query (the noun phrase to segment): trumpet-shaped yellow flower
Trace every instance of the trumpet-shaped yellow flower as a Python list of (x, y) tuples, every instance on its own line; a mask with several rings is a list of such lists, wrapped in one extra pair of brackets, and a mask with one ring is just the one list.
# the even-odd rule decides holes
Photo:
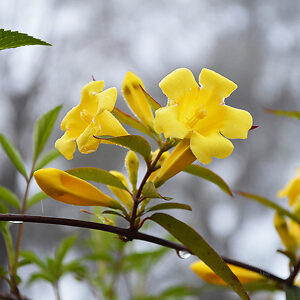
[(142, 81), (138, 76), (133, 73), (129, 71), (125, 76), (123, 83), (122, 89), (124, 97), (126, 101), (130, 108), (133, 112), (142, 122), (150, 127), (153, 127), (153, 123), (154, 117), (150, 106), (142, 89), (146, 90)]
[(229, 156), (233, 150), (233, 144), (226, 138), (235, 139), (246, 139), (248, 132), (252, 125), (252, 116), (246, 111), (230, 107), (225, 104), (224, 99), (230, 95), (238, 86), (231, 81), (213, 71), (206, 69), (202, 70), (199, 77), (200, 87), (195, 80), (193, 74), (188, 69), (182, 68), (174, 71), (165, 77), (159, 84), (163, 92), (169, 98), (169, 102), (168, 106), (161, 108), (156, 111), (156, 116), (154, 122), (154, 130), (160, 133), (164, 133), (165, 137), (171, 137), (188, 140), (190, 149), (195, 157), (202, 163), (207, 164), (211, 162), (212, 157), (225, 158)]
[(293, 206), (300, 198), (300, 168), (297, 168), (296, 175), (296, 176), (291, 179), (284, 188), (279, 191), (278, 193), (278, 197), (287, 197), (289, 200), (289, 205)]
[[(129, 210), (131, 210), (133, 205), (133, 200), (131, 195), (128, 191), (112, 186), (108, 185), (108, 187), (116, 196)], [(121, 172), (115, 171), (110, 171), (110, 173), (118, 178), (125, 186), (129, 191), (129, 186), (127, 181), (125, 177)]]
[(41, 169), (33, 173), (37, 183), (42, 190), (48, 195), (52, 198), (61, 202), (73, 205), (86, 206), (101, 206), (119, 209), (120, 205), (118, 201), (106, 195), (99, 190), (91, 184), (77, 177), (71, 175), (63, 171), (57, 169), (51, 168), (47, 168), (45, 169)]
[(94, 135), (105, 135), (118, 136), (127, 135), (127, 132), (120, 123), (111, 113), (115, 104), (117, 96), (117, 92), (116, 88), (110, 88), (102, 92), (105, 83), (102, 81), (93, 81), (82, 88), (81, 103), (69, 111), (61, 123), (61, 129), (66, 132), (61, 138), (56, 141), (55, 146), (68, 160), (72, 159), (76, 148), (76, 140), (79, 152), (86, 154), (96, 151), (101, 141), (102, 140), (94, 138)]
[[(190, 265), (191, 270), (193, 271), (201, 278), (205, 281), (212, 284), (223, 285), (227, 285), (224, 281), (209, 268), (205, 263), (201, 261), (198, 261)], [(229, 267), (234, 274), (235, 274), (242, 284), (245, 284), (259, 281), (266, 280), (266, 278), (252, 271), (247, 270), (240, 267), (228, 264)]]

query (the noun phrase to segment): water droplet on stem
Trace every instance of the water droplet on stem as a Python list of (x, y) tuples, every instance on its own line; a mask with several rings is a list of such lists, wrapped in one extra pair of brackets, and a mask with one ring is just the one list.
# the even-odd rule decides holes
[(190, 257), (192, 255), (187, 251), (183, 250), (179, 250), (177, 251), (176, 251), (179, 258), (184, 259), (186, 259)]

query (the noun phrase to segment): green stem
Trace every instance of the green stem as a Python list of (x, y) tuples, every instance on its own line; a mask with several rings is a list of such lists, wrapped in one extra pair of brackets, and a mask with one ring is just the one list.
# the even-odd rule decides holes
[(56, 299), (57, 300), (61, 300), (60, 292), (58, 284), (58, 282), (55, 282), (53, 285), (55, 295)]
[(14, 256), (13, 245), (12, 239), (8, 228), (4, 227), (1, 232), (2, 232), (4, 239), (6, 247), (9, 263), (9, 271), (11, 275), (12, 273), (12, 268), (14, 260)]

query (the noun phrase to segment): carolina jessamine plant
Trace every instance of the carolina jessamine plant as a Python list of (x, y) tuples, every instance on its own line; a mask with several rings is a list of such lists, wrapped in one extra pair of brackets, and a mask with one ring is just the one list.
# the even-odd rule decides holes
[[(80, 152), (86, 154), (96, 151), (101, 142), (119, 145), (129, 149), (125, 162), (130, 188), (125, 175), (117, 171), (108, 171), (92, 167), (74, 168), (65, 172), (57, 169), (43, 169), (35, 171), (34, 176), (41, 189), (53, 199), (69, 204), (84, 206), (94, 205), (108, 207), (102, 214), (118, 215), (127, 221), (131, 232), (138, 232), (146, 220), (152, 220), (163, 227), (201, 259), (244, 299), (248, 299), (246, 291), (231, 270), (201, 236), (186, 224), (167, 214), (153, 212), (168, 209), (182, 209), (191, 210), (190, 205), (166, 201), (171, 199), (158, 193), (158, 187), (180, 172), (185, 171), (207, 179), (217, 184), (226, 192), (231, 193), (225, 182), (215, 174), (206, 168), (190, 164), (197, 159), (204, 164), (210, 163), (212, 157), (227, 158), (233, 150), (233, 144), (224, 137), (245, 139), (252, 126), (252, 117), (248, 112), (227, 106), (224, 101), (236, 87), (233, 82), (210, 70), (203, 68), (199, 79), (201, 87), (196, 83), (191, 72), (187, 69), (177, 69), (161, 81), (160, 86), (169, 99), (167, 106), (163, 107), (148, 94), (141, 79), (130, 71), (126, 75), (122, 87), (125, 100), (137, 118), (129, 115), (114, 107), (117, 95), (116, 89), (112, 88), (102, 91), (104, 85), (103, 81), (92, 81), (82, 89), (81, 103), (68, 112), (61, 125), (65, 133), (55, 144), (57, 149), (68, 159), (72, 158), (77, 143)], [(152, 152), (149, 142), (141, 136), (128, 134), (121, 123), (131, 126), (152, 138), (157, 144), (157, 148)], [(106, 195), (85, 180), (103, 183), (109, 187), (117, 199)], [(137, 186), (137, 176), (139, 169), (139, 160), (136, 154), (140, 154), (148, 167), (141, 181)], [(164, 202), (154, 205), (150, 205), (155, 198)], [(112, 224), (110, 220), (101, 218), (106, 223)], [(126, 241), (128, 237), (121, 237)]]

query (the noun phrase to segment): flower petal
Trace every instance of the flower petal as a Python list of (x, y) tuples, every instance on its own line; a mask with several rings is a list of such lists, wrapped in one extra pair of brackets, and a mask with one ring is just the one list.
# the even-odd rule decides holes
[(155, 131), (159, 133), (163, 132), (166, 138), (170, 137), (183, 138), (188, 134), (189, 130), (184, 124), (178, 120), (178, 107), (175, 105), (170, 105), (172, 106), (167, 106), (159, 109), (155, 111), (156, 117), (154, 121), (154, 127)]
[[(133, 205), (133, 201), (132, 197), (128, 191), (108, 185), (108, 187), (123, 204), (130, 210), (131, 210)], [(123, 184), (129, 189), (129, 186), (125, 177), (121, 172), (115, 171), (110, 171), (110, 173), (120, 179)]]
[(294, 205), (294, 204), (300, 196), (300, 167), (299, 169), (298, 167), (296, 176), (291, 179), (284, 188), (279, 191), (278, 193), (278, 197), (283, 197), (287, 196), (289, 200), (289, 205)]
[(204, 68), (201, 72), (199, 76), (199, 83), (201, 84), (202, 88), (201, 87), (202, 92), (207, 91), (209, 96), (214, 99), (214, 101), (218, 100), (218, 101), (228, 97), (237, 87), (237, 85), (233, 82), (225, 77), (211, 70)]
[(114, 87), (105, 90), (97, 95), (98, 99), (98, 108), (97, 115), (105, 110), (112, 111), (115, 105), (115, 104), (117, 97), (117, 89)]
[(125, 76), (122, 87), (122, 91), (125, 99), (127, 103), (131, 109), (142, 122), (152, 127), (154, 117), (150, 106), (141, 87), (145, 90), (142, 80), (138, 76), (133, 73), (129, 71)]
[(196, 160), (196, 158), (190, 149), (190, 140), (188, 139), (183, 139), (174, 149), (170, 155), (162, 165), (161, 170), (160, 168), (157, 175), (154, 179), (154, 182), (157, 187), (164, 183), (166, 181), (180, 172), (187, 166), (191, 164), (192, 162)]
[(86, 154), (88, 154), (96, 151), (101, 141), (98, 139), (94, 138), (94, 135), (100, 135), (101, 132), (99, 124), (92, 122), (86, 127), (86, 128), (82, 134), (78, 137), (77, 141), (78, 149), (81, 153)]
[(224, 115), (223, 120), (220, 126), (220, 130), (222, 134), (228, 138), (233, 139), (246, 139), (248, 134), (248, 132), (251, 127), (253, 122), (252, 117), (250, 113), (244, 110), (238, 109), (229, 106), (223, 105), (224, 109), (223, 111)]
[(127, 131), (124, 128), (118, 120), (108, 111), (103, 111), (102, 113), (96, 116), (94, 122), (100, 124), (100, 135), (110, 135), (115, 137), (117, 136), (121, 136), (128, 135)]
[(179, 68), (174, 71), (165, 77), (159, 84), (160, 87), (165, 95), (174, 103), (179, 103), (180, 100), (194, 92), (195, 90), (199, 90), (199, 86), (196, 81), (191, 71), (185, 68)]
[(106, 195), (89, 183), (85, 181), (60, 170), (52, 168), (46, 169), (41, 169), (33, 173), (37, 183), (44, 192), (52, 198), (54, 199), (68, 204), (84, 206), (101, 206), (115, 208), (119, 207), (119, 203), (114, 199)]
[[(205, 263), (201, 261), (198, 261), (190, 265), (191, 270), (193, 271), (201, 278), (205, 281), (209, 283), (221, 285), (227, 285), (224, 281), (209, 268)], [(228, 264), (228, 265), (231, 270), (238, 278), (242, 284), (243, 284), (265, 280), (266, 280), (266, 278), (257, 273), (232, 265)]]
[(190, 144), (191, 150), (193, 153), (201, 163), (206, 164), (211, 163), (212, 157), (216, 157), (222, 159), (228, 157), (232, 152), (234, 148), (233, 144), (229, 140), (224, 137), (218, 132), (213, 132), (209, 135), (205, 136), (195, 132), (191, 137)]
[(58, 151), (67, 159), (69, 160), (73, 159), (73, 155), (76, 149), (76, 145), (75, 138), (69, 136), (68, 131), (62, 136), (62, 137), (55, 142), (55, 146)]

